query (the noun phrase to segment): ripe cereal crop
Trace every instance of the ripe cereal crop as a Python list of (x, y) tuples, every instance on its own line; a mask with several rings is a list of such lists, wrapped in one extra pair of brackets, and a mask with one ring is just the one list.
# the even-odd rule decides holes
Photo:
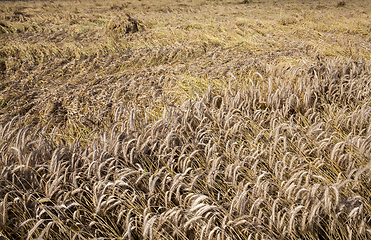
[(0, 1), (0, 239), (225, 239), (276, 239), (371, 239), (371, 74), (370, 1), (363, 1), (203, 0), (155, 1), (143, 0), (123, 1), (111, 0), (55, 1)]

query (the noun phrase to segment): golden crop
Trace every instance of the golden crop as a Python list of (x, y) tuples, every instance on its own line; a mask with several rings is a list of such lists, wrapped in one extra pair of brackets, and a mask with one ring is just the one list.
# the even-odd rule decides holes
[(57, 1), (0, 2), (0, 239), (286, 239), (371, 239), (371, 122), (370, 6), (369, 1), (236, 1), (197, 0), (163, 1)]

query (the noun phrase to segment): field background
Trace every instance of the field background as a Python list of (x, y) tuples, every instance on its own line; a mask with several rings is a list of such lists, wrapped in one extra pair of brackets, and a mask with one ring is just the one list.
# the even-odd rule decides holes
[(371, 1), (360, 1), (207, 0), (121, 1), (42, 1), (0, 2), (0, 239), (92, 239), (371, 239), (371, 234), (371, 124), (371, 20)]

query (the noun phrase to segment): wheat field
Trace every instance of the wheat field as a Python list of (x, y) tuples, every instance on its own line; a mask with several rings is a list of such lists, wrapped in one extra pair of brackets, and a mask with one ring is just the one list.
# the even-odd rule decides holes
[(306, 239), (371, 239), (371, 44), (371, 1), (241, 0), (181, 0), (175, 1), (123, 0), (65, 1), (44, 1), (0, 2), (0, 239), (219, 239), (223, 240), (246, 239)]

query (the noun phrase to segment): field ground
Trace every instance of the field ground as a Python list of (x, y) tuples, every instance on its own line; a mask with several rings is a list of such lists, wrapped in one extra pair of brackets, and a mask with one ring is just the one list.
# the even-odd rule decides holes
[(195, 239), (371, 239), (371, 233), (371, 34), (371, 2), (364, 0), (351, 1), (265, 0), (193, 0), (159, 1), (139, 0), (123, 1), (42, 1), (0, 2), (0, 239), (7, 239)]

